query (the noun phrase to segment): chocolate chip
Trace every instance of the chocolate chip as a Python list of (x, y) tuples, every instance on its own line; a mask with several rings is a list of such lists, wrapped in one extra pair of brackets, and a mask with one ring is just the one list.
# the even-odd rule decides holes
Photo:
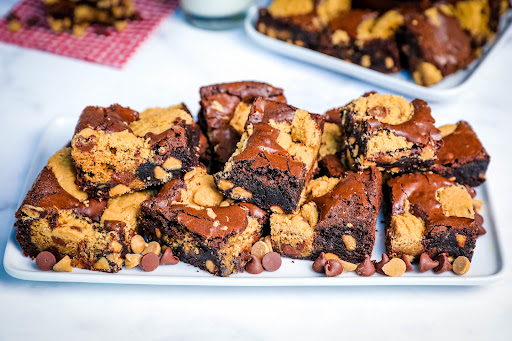
[(299, 256), (303, 249), (305, 244), (303, 243), (299, 243), (301, 244), (297, 244), (296, 247), (292, 247), (291, 245), (287, 244), (282, 244), (281, 247), (283, 252), (288, 255), (295, 256)]
[(444, 254), (440, 254), (436, 259), (439, 263), (439, 265), (435, 268), (434, 269), (434, 273), (438, 274), (442, 273), (446, 271), (452, 270), (452, 266), (449, 260), (447, 255), (443, 253)]
[(382, 268), (385, 264), (389, 262), (389, 258), (386, 253), (385, 255), (383, 252), (382, 256), (382, 260), (381, 261), (376, 263), (375, 266), (376, 272), (380, 274), (385, 275), (385, 274), (382, 269)]
[(360, 263), (357, 267), (355, 271), (359, 276), (367, 277), (372, 276), (375, 272), (375, 267), (373, 263), (370, 259), (370, 255), (366, 255), (364, 261)]
[(325, 273), (325, 265), (327, 261), (327, 260), (325, 257), (325, 253), (323, 252), (321, 252), (319, 256), (313, 263), (312, 268), (315, 272), (320, 273)]
[(404, 262), (406, 266), (406, 272), (415, 270), (414, 269), (414, 268), (410, 261), (408, 256), (404, 254), (401, 258)]
[(432, 260), (430, 256), (426, 253), (422, 253), (420, 257), (419, 264), (419, 272), (422, 273), (433, 269), (439, 265), (439, 262), (437, 261)]
[(263, 272), (264, 270), (261, 262), (257, 256), (251, 254), (250, 259), (247, 263), (245, 268), (248, 273), (253, 274), (258, 274)]
[(114, 220), (105, 220), (104, 222), (104, 226), (107, 231), (118, 232), (122, 231), (126, 225), (126, 223), (122, 221)]
[(86, 137), (79, 135), (76, 140), (74, 146), (79, 150), (83, 152), (88, 152), (92, 150), (97, 144), (95, 135), (91, 135), (88, 137)]
[(175, 265), (179, 263), (179, 258), (173, 255), (172, 250), (169, 248), (167, 248), (160, 259), (159, 265)]
[(145, 254), (142, 258), (141, 263), (143, 270), (149, 272), (153, 271), (158, 267), (159, 263), (159, 257), (155, 254), (150, 252), (150, 253)]
[(488, 232), (486, 230), (482, 225), (478, 225), (477, 235), (479, 236), (484, 235)]
[(38, 24), (40, 19), (36, 16), (31, 16), (26, 19), (26, 24), (30, 29)]
[(94, 221), (99, 222), (102, 214), (105, 209), (107, 204), (107, 200), (104, 200), (100, 201), (89, 197), (88, 201), (88, 205), (89, 206), (81, 205), (74, 210), (77, 214), (85, 216), (90, 218)]
[(278, 270), (281, 266), (282, 262), (281, 257), (277, 252), (272, 252), (265, 254), (262, 260), (262, 265), (265, 270), (273, 272), (274, 271)]
[(52, 270), (53, 267), (56, 263), (56, 259), (54, 255), (50, 252), (48, 251), (44, 251), (40, 253), (39, 253), (36, 258), (36, 264), (39, 269), (43, 271), (47, 271)]
[(387, 108), (383, 106), (377, 106), (369, 109), (368, 109), (367, 113), (372, 116), (375, 117), (386, 117), (388, 114), (389, 113), (388, 108)]
[(338, 261), (334, 259), (331, 259), (326, 262), (325, 267), (325, 273), (327, 277), (334, 277), (339, 275), (343, 273), (343, 265)]

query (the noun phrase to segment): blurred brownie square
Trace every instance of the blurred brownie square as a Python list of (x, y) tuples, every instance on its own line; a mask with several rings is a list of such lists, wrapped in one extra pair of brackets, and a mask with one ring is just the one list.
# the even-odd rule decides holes
[(241, 139), (235, 151), (226, 164), (223, 171), (215, 174), (215, 180), (220, 190), (227, 196), (233, 199), (252, 203), (263, 209), (281, 213), (290, 213), (297, 209), (305, 191), (307, 182), (312, 176), (315, 169), (323, 131), (324, 119), (323, 115), (313, 114), (283, 103), (258, 98), (254, 101)]
[(198, 164), (199, 156), (206, 147), (206, 139), (183, 104), (166, 108), (153, 108), (140, 113), (114, 104), (108, 108), (96, 107), (86, 107), (80, 117), (72, 141), (72, 155), (78, 174), (78, 185), (85, 191), (95, 197), (106, 198), (144, 189), (150, 186), (162, 184), (183, 174), (191, 167)]
[(85, 34), (88, 27), (92, 25), (99, 25), (103, 27), (113, 27), (119, 31), (124, 30), (129, 20), (138, 20), (140, 16), (135, 7), (135, 1), (131, 0), (43, 0), (45, 15), (52, 31), (58, 33), (70, 31), (77, 36), (81, 36)]
[(422, 12), (411, 12), (406, 14), (403, 30), (399, 35), (403, 53), (414, 81), (419, 85), (430, 86), (439, 82), (446, 76), (454, 73), (459, 70), (466, 68), (475, 56), (471, 47), (470, 38), (461, 26), (459, 20), (444, 6), (432, 7)]
[(151, 196), (152, 191), (143, 191), (124, 195), (113, 199), (100, 201), (91, 197), (76, 185), (76, 172), (71, 159), (71, 148), (63, 148), (53, 155), (39, 175), (16, 213), (17, 239), (25, 256), (34, 258), (42, 251), (51, 251), (58, 260), (66, 256), (72, 258), (72, 266), (105, 272), (117, 272), (122, 268), (124, 255), (129, 252), (131, 238), (138, 232), (137, 217), (140, 207), (140, 203)]
[(308, 199), (297, 214), (272, 214), (270, 220), (272, 244), (275, 250), (286, 257), (315, 260), (321, 252), (337, 254), (344, 261), (357, 263), (362, 262), (366, 255), (371, 255), (375, 240), (375, 232), (382, 196), (382, 179), (380, 171), (373, 167), (367, 170), (359, 172), (348, 171), (342, 178), (322, 177), (311, 181), (308, 186)]
[(438, 158), (432, 168), (433, 171), (445, 177), (464, 185), (472, 187), (478, 186), (485, 181), (485, 174), (490, 161), (490, 156), (486, 151), (475, 133), (472, 129), (468, 122), (461, 121), (456, 124), (446, 125), (439, 128), (443, 137), (443, 146), (437, 154)]
[(401, 70), (399, 48), (395, 36), (398, 29), (404, 23), (404, 19), (401, 13), (396, 10), (391, 10), (381, 15), (378, 12), (364, 9), (353, 9), (353, 10), (340, 13), (337, 17), (330, 21), (326, 34), (322, 36), (319, 51), (326, 54), (372, 69), (385, 73), (394, 73)]
[(315, 49), (319, 46), (320, 37), (329, 21), (341, 12), (350, 9), (350, 0), (274, 0), (268, 8), (259, 9), (259, 17), (255, 28), (260, 32), (270, 37), (308, 48)]
[(386, 189), (386, 245), (388, 254), (393, 257), (408, 256), (411, 260), (416, 259), (425, 252), (433, 259), (443, 252), (452, 257), (464, 256), (471, 260), (480, 227), (483, 221), (480, 215), (475, 210), (475, 203), (466, 187), (433, 173), (407, 174), (388, 180)]
[(344, 129), (344, 146), (343, 156), (346, 164), (355, 169), (362, 169), (372, 166), (376, 166), (390, 173), (403, 173), (421, 170), (427, 170), (436, 161), (436, 155), (442, 144), (441, 132), (434, 126), (435, 121), (431, 115), (431, 111), (426, 102), (418, 99), (410, 102), (399, 96), (388, 95), (373, 93), (368, 93), (353, 101), (344, 107), (341, 112)]
[(217, 190), (212, 176), (208, 174), (204, 168), (195, 168), (183, 176), (184, 180), (176, 179), (165, 184), (156, 196), (142, 203), (140, 225), (144, 235), (150, 240), (155, 240), (168, 247), (183, 261), (215, 275), (228, 276), (233, 273), (244, 271), (245, 265), (250, 256), (252, 245), (261, 238), (264, 226), (268, 218), (268, 214), (254, 205), (246, 203), (236, 203), (226, 198)]
[(199, 113), (199, 124), (206, 135), (210, 144), (212, 158), (210, 167), (213, 173), (222, 169), (224, 165), (236, 148), (236, 146), (243, 132), (252, 101), (258, 97), (281, 102), (286, 103), (286, 100), (283, 94), (283, 90), (264, 83), (249, 81), (240, 82), (217, 84), (201, 87), (200, 92), (201, 102), (200, 100), (201, 109)]

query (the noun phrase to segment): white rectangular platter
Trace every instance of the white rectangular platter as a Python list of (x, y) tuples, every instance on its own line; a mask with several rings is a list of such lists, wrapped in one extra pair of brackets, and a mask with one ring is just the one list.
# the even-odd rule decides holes
[(477, 73), (485, 72), (486, 62), (492, 54), (497, 53), (508, 38), (512, 38), (512, 13), (507, 13), (502, 19), (498, 33), (493, 41), (485, 47), (482, 55), (473, 62), (467, 69), (459, 71), (446, 77), (439, 83), (430, 87), (416, 85), (406, 70), (395, 74), (386, 74), (376, 71), (309, 49), (291, 44), (267, 36), (255, 30), (255, 25), (258, 18), (258, 7), (252, 7), (249, 11), (244, 24), (247, 35), (257, 43), (270, 50), (286, 56), (341, 73), (369, 83), (407, 95), (429, 101), (439, 101), (448, 100), (463, 92), (470, 84)]
[[(21, 279), (39, 281), (80, 282), (130, 284), (175, 285), (234, 286), (355, 286), (398, 285), (484, 285), (498, 280), (502, 275), (504, 267), (498, 233), (492, 214), (492, 205), (485, 184), (479, 188), (477, 198), (484, 201), (482, 214), (485, 221), (484, 225), (487, 230), (487, 234), (479, 238), (469, 272), (463, 276), (458, 276), (451, 272), (435, 275), (432, 271), (421, 274), (416, 271), (407, 273), (400, 277), (388, 277), (377, 274), (370, 277), (359, 277), (353, 271), (334, 278), (328, 278), (313, 271), (311, 261), (283, 259), (282, 267), (276, 272), (264, 272), (258, 275), (253, 275), (246, 273), (236, 274), (226, 278), (217, 277), (184, 263), (172, 266), (161, 266), (152, 272), (144, 272), (141, 268), (125, 269), (115, 275), (74, 268), (72, 273), (51, 271), (43, 272), (37, 268), (34, 261), (22, 255), (22, 251), (15, 239), (14, 218), (3, 228), (13, 228), (7, 244), (4, 259), (5, 270), (12, 276)], [(41, 169), (45, 166), (48, 159), (56, 151), (68, 143), (76, 123), (76, 119), (63, 117), (55, 120), (49, 125), (42, 137), (27, 176), (24, 188), (20, 196), (20, 203)], [(379, 259), (384, 250), (384, 228), (381, 215), (378, 220), (375, 247), (371, 259)]]

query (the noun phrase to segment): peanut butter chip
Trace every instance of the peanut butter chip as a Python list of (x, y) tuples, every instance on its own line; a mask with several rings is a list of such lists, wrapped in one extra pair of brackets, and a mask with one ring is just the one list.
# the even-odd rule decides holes
[(64, 272), (62, 271), (72, 272), (71, 261), (70, 257), (68, 256), (66, 256), (63, 258), (53, 266), (53, 270), (55, 271)]
[(468, 258), (464, 256), (460, 256), (455, 259), (455, 260), (452, 265), (453, 267), (453, 272), (457, 274), (458, 275), (463, 275), (467, 273), (469, 271), (470, 267), (470, 262)]
[(139, 265), (141, 261), (142, 257), (142, 255), (138, 254), (127, 254), (125, 257), (125, 267), (128, 268), (133, 268)]
[(141, 254), (147, 246), (147, 244), (144, 240), (142, 236), (138, 235), (136, 235), (132, 238), (131, 243), (131, 248), (133, 253)]
[(153, 253), (158, 256), (160, 255), (161, 251), (161, 247), (159, 243), (155, 241), (151, 241), (153, 242), (150, 242), (144, 250), (143, 249), (142, 255), (145, 255), (149, 253)]
[(253, 245), (251, 250), (251, 254), (254, 255), (260, 260), (264, 257), (263, 256), (271, 251), (268, 246), (264, 241), (258, 241)]
[(392, 258), (391, 260), (382, 266), (382, 270), (387, 276), (394, 277), (398, 277), (404, 274), (406, 270), (406, 265), (404, 261), (402, 259), (398, 258)]

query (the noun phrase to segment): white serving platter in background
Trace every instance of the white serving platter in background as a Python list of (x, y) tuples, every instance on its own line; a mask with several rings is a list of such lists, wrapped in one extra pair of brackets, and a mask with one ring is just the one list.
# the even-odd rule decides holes
[[(503, 276), (504, 262), (498, 233), (492, 213), (492, 204), (485, 185), (478, 187), (478, 199), (484, 201), (482, 213), (487, 234), (479, 238), (469, 272), (463, 276), (457, 276), (452, 271), (437, 275), (431, 271), (422, 274), (416, 271), (408, 272), (400, 277), (389, 277), (377, 274), (370, 277), (359, 277), (353, 271), (334, 278), (328, 278), (313, 271), (311, 261), (283, 259), (282, 267), (276, 272), (264, 272), (258, 275), (252, 275), (247, 273), (235, 274), (227, 278), (217, 277), (181, 262), (177, 265), (160, 266), (154, 272), (144, 272), (141, 268), (125, 269), (116, 274), (101, 273), (74, 268), (72, 273), (39, 270), (32, 259), (23, 256), (21, 249), (15, 239), (14, 218), (3, 227), (12, 229), (4, 255), (4, 268), (11, 276), (21, 279), (39, 281), (74, 282), (132, 284), (175, 285), (232, 286), (371, 286), (394, 285), (485, 285), (496, 281)], [(76, 123), (76, 118), (61, 117), (52, 121), (43, 134), (28, 172), (24, 188), (20, 194), (20, 203), (50, 156), (69, 142)], [(377, 226), (376, 241), (372, 259), (380, 260), (380, 256), (384, 251), (384, 227), (380, 215)]]
[(357, 65), (310, 49), (287, 43), (267, 36), (254, 29), (258, 18), (258, 7), (252, 7), (249, 11), (244, 24), (247, 35), (257, 43), (270, 50), (286, 56), (341, 73), (369, 83), (407, 95), (429, 101), (439, 101), (448, 100), (463, 92), (470, 84), (477, 73), (484, 72), (486, 63), (490, 56), (498, 51), (507, 39), (512, 38), (512, 15), (510, 11), (503, 16), (498, 32), (494, 40), (484, 48), (483, 54), (466, 68), (446, 77), (439, 83), (430, 87), (419, 86), (414, 82), (406, 70), (395, 74), (386, 74)]

